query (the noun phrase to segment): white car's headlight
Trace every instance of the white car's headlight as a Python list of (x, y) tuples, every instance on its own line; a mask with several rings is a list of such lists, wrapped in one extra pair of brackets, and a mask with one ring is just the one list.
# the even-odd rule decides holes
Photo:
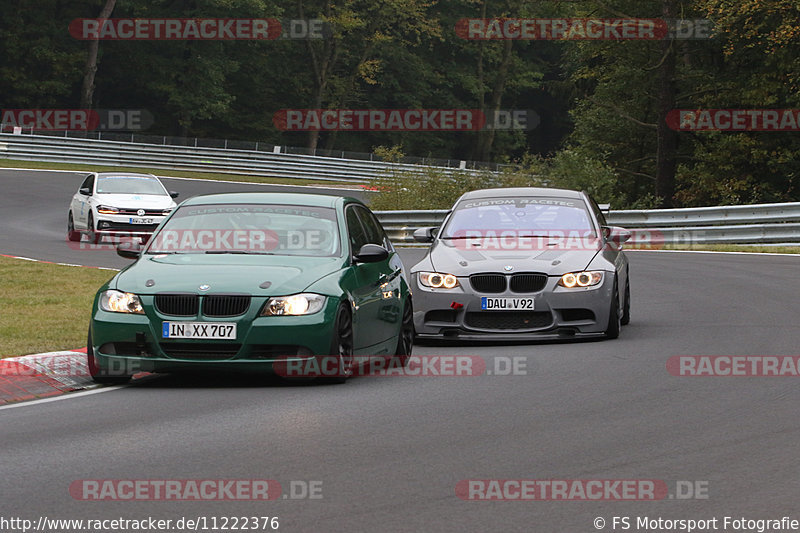
[(603, 271), (581, 271), (583, 272), (570, 273), (564, 274), (559, 281), (558, 285), (568, 288), (593, 286), (599, 284), (603, 279)]
[(307, 315), (315, 313), (321, 310), (325, 304), (326, 297), (321, 295), (308, 293), (303, 293), (281, 297), (273, 297), (268, 300), (262, 309), (260, 316), (288, 316)]
[(165, 216), (170, 214), (173, 210), (173, 208), (167, 208), (162, 211), (162, 215)]
[(99, 301), (101, 309), (111, 312), (124, 313), (145, 314), (139, 298), (136, 294), (128, 293), (115, 290), (109, 290), (102, 293)]
[(452, 289), (459, 286), (458, 279), (452, 274), (433, 272), (419, 272), (418, 277), (420, 284), (427, 287), (436, 288)]
[(119, 213), (119, 209), (114, 207), (103, 205), (101, 205), (97, 207), (97, 212), (100, 214), (117, 214)]

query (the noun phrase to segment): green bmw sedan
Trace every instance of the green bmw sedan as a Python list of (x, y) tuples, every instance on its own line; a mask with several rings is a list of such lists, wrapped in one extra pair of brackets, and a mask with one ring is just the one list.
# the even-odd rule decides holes
[(187, 370), (242, 370), (248, 372), (276, 372), (276, 366), (324, 358), (335, 363), (333, 371), (323, 375), (330, 381), (342, 382), (352, 374), (355, 356), (381, 356), (403, 365), (410, 356), (414, 337), (412, 300), (402, 262), (374, 214), (361, 201), (351, 198), (309, 194), (273, 193), (228, 193), (194, 197), (179, 204), (144, 246), (135, 241), (119, 244), (117, 254), (137, 260), (99, 289), (94, 301), (87, 343), (88, 367), (94, 380), (103, 383), (126, 383), (136, 372), (177, 372)]

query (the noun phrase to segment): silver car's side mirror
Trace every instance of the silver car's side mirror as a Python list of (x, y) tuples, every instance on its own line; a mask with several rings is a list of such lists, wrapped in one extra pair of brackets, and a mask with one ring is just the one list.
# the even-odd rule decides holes
[(603, 237), (606, 242), (612, 242), (617, 244), (621, 244), (629, 240), (632, 236), (631, 232), (623, 228), (615, 226), (603, 226)]
[(425, 227), (417, 229), (413, 233), (413, 238), (415, 242), (429, 243), (433, 241), (435, 237), (438, 227)]

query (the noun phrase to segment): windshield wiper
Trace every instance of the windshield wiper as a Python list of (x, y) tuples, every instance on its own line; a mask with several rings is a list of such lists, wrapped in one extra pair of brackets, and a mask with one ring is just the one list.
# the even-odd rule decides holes
[[(483, 235), (472, 235), (468, 236), (452, 236), (440, 237), (440, 239), (445, 240), (453, 240), (476, 239), (480, 239), (489, 238), (489, 236)], [(564, 236), (542, 235), (516, 235), (512, 237), (533, 238), (547, 238), (551, 239), (558, 238), (564, 238)], [(497, 238), (501, 237), (501, 235), (494, 235), (493, 238)]]
[(225, 254), (253, 255), (274, 255), (274, 253), (262, 251), (257, 251), (235, 250), (208, 250), (203, 253), (208, 254), (214, 254), (218, 255)]
[(189, 254), (194, 252), (178, 251), (149, 251), (145, 254), (148, 255), (163, 255), (184, 254)]

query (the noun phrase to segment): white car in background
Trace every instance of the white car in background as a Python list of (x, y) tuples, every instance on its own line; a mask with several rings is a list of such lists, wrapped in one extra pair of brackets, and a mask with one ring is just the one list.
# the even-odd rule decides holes
[(87, 235), (91, 243), (99, 242), (104, 236), (131, 237), (138, 237), (143, 241), (147, 241), (156, 228), (177, 205), (173, 200), (179, 193), (167, 191), (157, 177), (149, 174), (115, 172), (89, 173), (71, 200), (68, 218), (67, 237), (69, 241), (75, 242), (80, 241), (83, 234)]

